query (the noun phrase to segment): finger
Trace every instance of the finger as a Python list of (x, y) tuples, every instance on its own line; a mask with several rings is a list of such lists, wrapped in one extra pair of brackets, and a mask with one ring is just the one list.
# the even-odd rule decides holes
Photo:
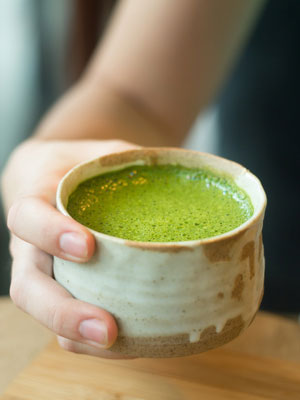
[(98, 307), (73, 298), (68, 292), (53, 279), (41, 271), (47, 271), (51, 270), (52, 258), (33, 246), (18, 239), (14, 250), (16, 253), (13, 263), (11, 288), (10, 293), (13, 300), (20, 308), (31, 315), (55, 333), (66, 338), (100, 348), (108, 348), (115, 342), (117, 335), (117, 326), (113, 317), (106, 311)]
[(64, 349), (68, 351), (80, 354), (84, 354), (103, 358), (110, 359), (122, 360), (129, 359), (136, 359), (136, 357), (120, 354), (122, 353), (115, 353), (109, 350), (101, 349), (85, 344), (73, 341), (57, 335), (58, 344)]
[(9, 210), (7, 222), (8, 226), (12, 233), (21, 239), (41, 249), (47, 253), (67, 260), (83, 262), (88, 260), (93, 255), (95, 243), (93, 235), (83, 226), (74, 220), (61, 214), (53, 206), (43, 199), (33, 196), (28, 196), (20, 199), (14, 203)]
[(80, 143), (80, 159), (77, 160), (77, 162), (81, 162), (85, 159), (90, 159), (113, 153), (129, 150), (140, 149), (141, 146), (119, 139), (111, 140), (106, 141), (100, 140), (92, 140), (76, 141), (68, 142), (68, 147), (74, 143), (75, 148), (77, 144)]

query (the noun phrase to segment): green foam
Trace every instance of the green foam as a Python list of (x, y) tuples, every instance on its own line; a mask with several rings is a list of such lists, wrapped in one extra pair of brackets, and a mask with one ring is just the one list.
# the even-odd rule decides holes
[(253, 214), (253, 207), (249, 196), (229, 178), (220, 176), (208, 170), (191, 169), (180, 166), (165, 165), (163, 166), (134, 166), (121, 170), (97, 176), (82, 182), (71, 195), (68, 202), (67, 210), (71, 216), (82, 224), (96, 231), (113, 236), (130, 240), (148, 242), (167, 242), (197, 240), (216, 236), (232, 230), (247, 221)]

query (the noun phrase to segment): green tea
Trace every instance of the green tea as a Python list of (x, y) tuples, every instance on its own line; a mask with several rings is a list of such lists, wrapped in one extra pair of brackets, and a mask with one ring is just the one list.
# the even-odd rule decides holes
[(96, 176), (81, 183), (69, 197), (67, 209), (70, 215), (80, 223), (96, 231), (109, 235), (130, 240), (148, 242), (163, 242), (186, 241), (208, 238), (225, 233), (241, 225), (253, 215), (253, 207), (249, 196), (229, 178), (220, 176), (206, 169), (194, 169), (171, 165), (161, 166), (132, 166), (128, 168)]

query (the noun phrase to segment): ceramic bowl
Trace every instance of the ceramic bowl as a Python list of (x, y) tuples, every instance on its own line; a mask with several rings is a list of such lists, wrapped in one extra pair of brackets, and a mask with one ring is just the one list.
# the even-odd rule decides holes
[(155, 243), (130, 241), (93, 231), (96, 243), (96, 251), (91, 260), (84, 265), (57, 258), (54, 259), (54, 272), (56, 280), (76, 298), (99, 306), (109, 311), (116, 319), (119, 330), (118, 338), (110, 350), (116, 352), (139, 357), (167, 357), (184, 356), (202, 352), (224, 344), (238, 336), (252, 321), (260, 305), (263, 294), (264, 272), (264, 254), (262, 240), (262, 228), (266, 201), (266, 197), (261, 184), (255, 176), (239, 164), (213, 155), (187, 150), (171, 148), (145, 148), (107, 155), (78, 165), (66, 174), (58, 186), (57, 195), (57, 208), (65, 215), (69, 215), (66, 209), (69, 196), (81, 182), (96, 175), (136, 165), (150, 165), (173, 164), (194, 168), (206, 168), (229, 176), (250, 196), (254, 209), (254, 215), (239, 227), (227, 233), (207, 239), (182, 242)]

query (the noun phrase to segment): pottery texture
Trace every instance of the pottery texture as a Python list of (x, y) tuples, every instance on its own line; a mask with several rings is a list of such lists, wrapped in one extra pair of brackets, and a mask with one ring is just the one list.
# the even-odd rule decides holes
[(254, 206), (254, 215), (244, 224), (232, 231), (216, 237), (202, 240), (172, 243), (153, 243), (135, 242), (112, 237), (93, 231), (96, 241), (96, 251), (92, 259), (84, 265), (56, 258), (54, 260), (54, 272), (56, 280), (70, 292), (74, 297), (99, 306), (109, 311), (116, 319), (119, 329), (119, 337), (110, 350), (140, 357), (169, 357), (190, 355), (211, 349), (228, 342), (240, 334), (252, 321), (259, 307), (263, 293), (264, 271), (264, 259), (262, 239), (262, 228), (266, 199), (263, 189), (258, 179), (241, 166), (227, 160), (207, 154), (177, 149), (159, 149), (132, 150), (107, 156), (77, 166), (67, 174), (59, 185), (57, 197), (57, 207), (63, 214), (68, 215), (66, 208), (68, 197), (80, 182), (98, 174), (136, 164), (178, 164), (189, 167), (210, 168), (233, 177), (236, 183), (248, 193)]

